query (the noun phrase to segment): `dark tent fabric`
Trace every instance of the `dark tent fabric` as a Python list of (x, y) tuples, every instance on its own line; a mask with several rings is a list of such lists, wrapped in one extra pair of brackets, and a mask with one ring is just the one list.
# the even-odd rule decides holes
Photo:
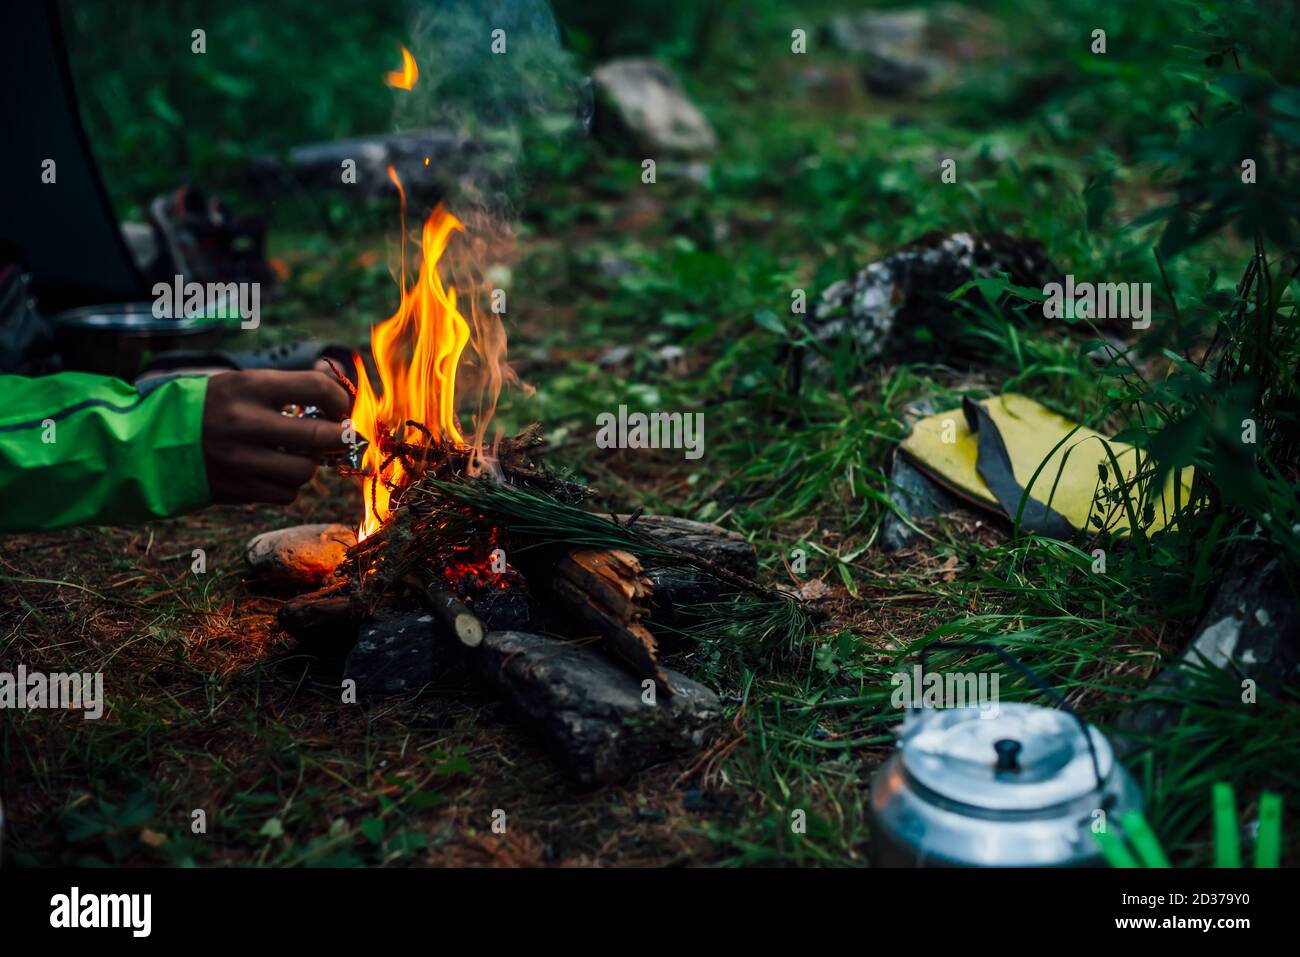
[[(130, 256), (102, 182), (81, 122), (55, 0), (21, 0), (6, 5), (0, 32), (0, 216), (0, 249), (17, 256), (31, 276), (31, 288), (42, 311), (48, 313), (74, 306), (149, 299), (148, 288)], [(41, 181), (45, 160), (54, 160), (55, 183)]]

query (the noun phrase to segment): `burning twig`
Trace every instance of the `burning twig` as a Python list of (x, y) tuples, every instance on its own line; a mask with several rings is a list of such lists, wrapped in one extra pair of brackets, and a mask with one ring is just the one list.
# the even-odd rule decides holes
[(357, 391), (349, 379), (342, 371), (335, 361), (327, 357), (322, 357), (328, 365), (341, 386), (347, 391), (351, 399), (355, 402), (357, 395)]

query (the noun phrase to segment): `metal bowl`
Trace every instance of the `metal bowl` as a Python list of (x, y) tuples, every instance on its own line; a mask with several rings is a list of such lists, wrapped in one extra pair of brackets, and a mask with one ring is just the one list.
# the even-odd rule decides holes
[(69, 310), (52, 317), (57, 345), (66, 369), (112, 375), (127, 379), (133, 378), (155, 354), (172, 350), (201, 350), (215, 348), (220, 342), (224, 326), (221, 321), (202, 317), (171, 319), (154, 317), (152, 302), (97, 305)]

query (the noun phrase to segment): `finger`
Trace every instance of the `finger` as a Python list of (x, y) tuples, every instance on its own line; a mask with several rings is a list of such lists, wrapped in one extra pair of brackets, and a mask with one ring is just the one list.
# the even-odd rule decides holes
[(256, 409), (248, 418), (245, 430), (250, 440), (263, 448), (279, 448), (287, 451), (318, 456), (323, 453), (340, 451), (348, 447), (343, 440), (344, 427), (337, 421), (298, 418), (267, 409)]
[(241, 445), (231, 447), (223, 457), (223, 463), (228, 470), (237, 474), (245, 474), (251, 478), (296, 488), (310, 481), (316, 470), (316, 461), (312, 458), (267, 447)]
[(255, 382), (255, 394), (269, 406), (278, 409), (290, 404), (317, 406), (330, 418), (337, 422), (343, 419), (350, 410), (351, 400), (349, 395), (333, 376), (316, 371), (288, 372), (265, 370), (258, 373)]
[(230, 504), (268, 503), (283, 505), (291, 503), (297, 496), (300, 486), (279, 484), (262, 478), (245, 475), (219, 475), (213, 477), (210, 492), (213, 503)]

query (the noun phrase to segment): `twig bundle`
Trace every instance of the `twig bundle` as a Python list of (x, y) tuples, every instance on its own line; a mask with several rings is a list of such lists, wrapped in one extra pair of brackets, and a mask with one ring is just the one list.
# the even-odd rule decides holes
[[(398, 503), (382, 528), (351, 551), (354, 585), (371, 596), (400, 577), (422, 569), (486, 563), (493, 549), (504, 546), (511, 556), (538, 550), (576, 548), (619, 550), (633, 554), (649, 568), (682, 568), (707, 577), (728, 600), (709, 603), (696, 609), (694, 634), (704, 638), (744, 637), (769, 647), (775, 642), (787, 649), (794, 649), (815, 624), (813, 614), (792, 594), (762, 585), (711, 560), (675, 547), (637, 527), (635, 516), (625, 523), (583, 509), (586, 489), (557, 479), (532, 465), (523, 467), (502, 455), (500, 464), (505, 481), (470, 477), (464, 469), (439, 464), (399, 491)], [(520, 436), (509, 449), (521, 450)]]

